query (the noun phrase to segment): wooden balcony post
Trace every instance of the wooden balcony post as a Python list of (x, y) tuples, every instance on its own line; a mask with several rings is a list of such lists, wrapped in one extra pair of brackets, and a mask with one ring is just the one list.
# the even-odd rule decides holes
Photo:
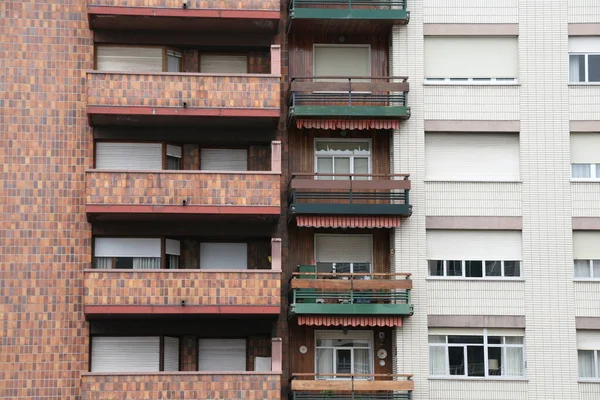
[(271, 247), (271, 270), (276, 271), (282, 271), (282, 244), (280, 238), (273, 238), (271, 242), (272, 246)]
[(271, 144), (271, 171), (274, 172), (281, 172), (281, 152), (282, 146), (281, 141), (272, 141)]
[(271, 45), (271, 75), (281, 75), (281, 46), (279, 45)]
[(272, 338), (272, 349), (271, 353), (272, 365), (272, 372), (282, 372), (282, 338)]

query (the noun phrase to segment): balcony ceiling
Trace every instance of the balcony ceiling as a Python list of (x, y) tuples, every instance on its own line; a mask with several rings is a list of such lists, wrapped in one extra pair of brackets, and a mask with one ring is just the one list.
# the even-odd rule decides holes
[(226, 128), (232, 130), (246, 131), (250, 129), (256, 130), (273, 131), (277, 126), (279, 115), (276, 117), (240, 117), (234, 118), (195, 116), (173, 115), (143, 115), (121, 114), (89, 114), (90, 124), (95, 127), (101, 126), (144, 127), (202, 127), (203, 130), (216, 130)]

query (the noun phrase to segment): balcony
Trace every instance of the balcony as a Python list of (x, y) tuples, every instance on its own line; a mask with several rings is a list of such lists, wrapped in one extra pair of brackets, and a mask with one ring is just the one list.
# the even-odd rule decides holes
[(183, 0), (87, 0), (89, 24), (92, 30), (177, 30), (192, 31), (196, 34), (200, 32), (216, 32), (264, 34), (274, 35), (277, 31), (280, 15), (280, 7), (279, 0), (220, 0), (216, 1), (198, 0), (187, 0), (185, 7)]
[[(298, 226), (326, 227), (312, 224), (320, 224), (316, 221), (339, 220), (341, 224), (345, 219), (350, 225), (344, 226), (328, 226), (333, 227), (394, 227), (399, 225), (401, 217), (409, 217), (412, 213), (412, 206), (409, 202), (409, 193), (411, 185), (408, 175), (367, 175), (355, 174), (351, 175), (339, 174), (293, 173), (289, 185), (289, 207), (288, 220), (295, 220)], [(352, 226), (349, 217), (357, 221), (363, 219), (365, 223), (384, 224), (380, 226)]]
[(410, 15), (406, 8), (406, 0), (289, 0), (289, 15), (288, 30), (302, 30), (309, 24), (315, 24), (326, 28), (328, 32), (335, 32), (354, 27), (356, 33), (366, 33), (368, 29), (379, 28), (389, 29), (394, 25), (408, 23)]
[(335, 375), (325, 374), (293, 374), (291, 382), (291, 400), (320, 400), (324, 399), (339, 400), (410, 400), (414, 389), (414, 384), (411, 374), (376, 374), (372, 375), (356, 374), (339, 374)]
[(87, 98), (87, 115), (91, 125), (169, 126), (178, 125), (193, 125), (213, 123), (237, 123), (241, 126), (257, 125), (275, 127), (280, 118), (280, 46), (274, 44), (271, 48), (271, 74), (233, 74), (181, 73), (143, 73), (92, 71), (86, 72)]
[(289, 317), (299, 317), (299, 325), (321, 325), (306, 316), (331, 316), (352, 317), (356, 316), (389, 317), (409, 316), (413, 314), (413, 308), (410, 297), (410, 292), (412, 285), (409, 274), (371, 273), (316, 273), (316, 266), (300, 266), (299, 271), (308, 271), (312, 272), (296, 272), (292, 274)]
[(361, 120), (361, 127), (367, 119), (370, 129), (398, 129), (399, 125), (398, 121), (410, 118), (410, 109), (407, 105), (407, 94), (409, 87), (406, 77), (297, 77), (292, 79), (289, 89), (289, 118), (296, 121), (297, 128), (326, 128), (318, 121), (326, 118), (328, 126), (331, 120), (342, 120), (336, 128), (343, 129), (353, 129), (353, 126), (344, 126), (344, 120)]

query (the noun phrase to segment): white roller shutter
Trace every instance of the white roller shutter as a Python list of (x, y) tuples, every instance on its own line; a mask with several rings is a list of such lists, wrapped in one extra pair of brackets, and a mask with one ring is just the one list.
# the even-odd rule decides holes
[(519, 136), (515, 134), (444, 134), (430, 133), (425, 135), (426, 178), (430, 180), (462, 181), (469, 180), (483, 181), (481, 180), (498, 181), (507, 180), (514, 181), (520, 179), (519, 166)]
[(324, 263), (333, 262), (360, 262), (371, 263), (372, 257), (372, 236), (368, 235), (321, 235), (315, 235), (316, 261)]
[(345, 339), (360, 340), (373, 341), (373, 331), (356, 331), (350, 330), (346, 332), (339, 330), (329, 330), (327, 331), (315, 331), (315, 335), (316, 339), (321, 340), (334, 340)]
[(95, 244), (94, 253), (95, 257), (161, 257), (161, 239), (157, 238), (95, 238)]
[(201, 149), (201, 170), (224, 171), (247, 171), (247, 149)]
[(201, 54), (200, 59), (200, 72), (203, 73), (232, 74), (243, 74), (248, 73), (248, 57), (245, 55), (225, 55)]
[(370, 51), (370, 46), (334, 45), (319, 45), (314, 45), (314, 76), (346, 76), (350, 77), (355, 76), (371, 76)]
[(574, 258), (582, 260), (600, 260), (600, 232), (594, 231), (573, 231), (573, 244)]
[(223, 269), (234, 270), (247, 269), (248, 265), (247, 256), (247, 243), (200, 243), (200, 269)]
[(180, 241), (171, 239), (166, 239), (166, 251), (165, 249), (166, 254), (175, 255), (181, 255), (181, 248)]
[(104, 142), (96, 142), (96, 169), (111, 170), (162, 170), (162, 143), (126, 143)]
[[(446, 335), (469, 336), (481, 336), (485, 333), (483, 328), (428, 328), (428, 335)], [(522, 329), (496, 328), (488, 328), (487, 331), (488, 336), (517, 336), (521, 337), (525, 336), (525, 331)]]
[(246, 371), (246, 339), (199, 339), (198, 358), (198, 371)]
[(425, 72), (425, 78), (518, 78), (518, 37), (425, 37), (424, 44)]
[(167, 156), (170, 156), (178, 158), (182, 158), (182, 148), (181, 146), (171, 145), (167, 145), (166, 148), (166, 152)]
[(587, 37), (569, 37), (569, 52), (574, 53), (600, 53), (600, 36), (591, 36)]
[(164, 371), (168, 371), (172, 372), (175, 371), (179, 371), (179, 338), (173, 337), (164, 337)]
[(584, 331), (577, 331), (577, 346), (578, 350), (600, 350), (600, 331), (596, 330), (586, 330)]
[(439, 230), (427, 230), (427, 258), (431, 260), (522, 260), (522, 240), (520, 231), (485, 231)]
[(600, 163), (600, 134), (596, 133), (573, 133), (570, 135), (571, 141), (571, 163)]
[(123, 46), (97, 46), (97, 71), (104, 71), (131, 72), (163, 72), (163, 48), (159, 47), (145, 47)]
[(92, 337), (91, 372), (158, 372), (160, 365), (160, 341), (159, 337)]

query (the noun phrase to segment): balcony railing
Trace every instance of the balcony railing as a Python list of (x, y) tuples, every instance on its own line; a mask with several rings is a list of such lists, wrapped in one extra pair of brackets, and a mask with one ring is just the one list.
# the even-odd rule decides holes
[(408, 119), (411, 112), (407, 106), (407, 94), (410, 88), (406, 77), (369, 77), (312, 76), (308, 77), (292, 77), (289, 90), (290, 94), (289, 104), (291, 117), (313, 117), (379, 118)]
[(290, 282), (291, 292), (290, 315), (311, 314), (342, 315), (413, 315), (413, 307), (411, 303), (410, 292), (412, 287), (411, 274), (405, 273), (322, 273), (305, 272), (294, 272)]
[[(184, 1), (174, 0), (167, 1), (163, 0), (87, 0), (88, 7), (101, 7), (154, 8), (172, 10), (180, 10), (189, 12), (196, 10), (215, 10), (224, 11), (222, 10), (236, 11), (241, 8), (245, 10), (260, 10), (279, 11), (279, 0), (187, 0), (185, 9), (182, 6)], [(130, 14), (134, 14), (135, 10), (129, 10)]]
[(408, 22), (409, 14), (406, 10), (406, 0), (291, 0), (289, 3), (289, 16), (291, 20), (296, 19), (333, 19), (378, 20), (390, 20), (400, 23), (404, 23)]
[(411, 374), (293, 374), (291, 382), (291, 400), (410, 400), (414, 389), (414, 384)]
[(306, 214), (315, 215), (377, 215), (410, 216), (412, 212), (412, 207), (409, 202), (410, 181), (408, 174), (334, 174), (312, 173), (293, 173), (289, 185), (289, 198), (290, 216)]

